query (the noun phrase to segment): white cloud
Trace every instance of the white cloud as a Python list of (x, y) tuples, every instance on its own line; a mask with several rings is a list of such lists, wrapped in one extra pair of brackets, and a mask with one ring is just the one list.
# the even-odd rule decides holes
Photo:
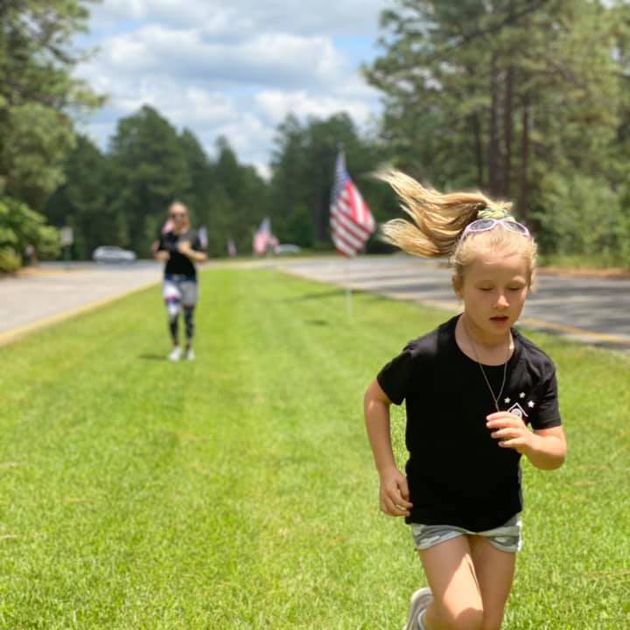
[(104, 147), (104, 136), (115, 133), (115, 119), (135, 112), (144, 104), (150, 104), (180, 129), (185, 126), (193, 131), (211, 154), (218, 135), (226, 136), (242, 161), (255, 164), (260, 172), (268, 172), (267, 163), (276, 126), (290, 112), (299, 117), (326, 117), (343, 110), (348, 112), (359, 125), (367, 124), (378, 109), (377, 93), (365, 83), (358, 71), (355, 44), (375, 41), (377, 16), (389, 0), (326, 0), (317, 4), (312, 0), (233, 0), (229, 3), (215, 0), (190, 0), (184, 3), (171, 0), (107, 0), (94, 10), (92, 43), (99, 47), (99, 53), (77, 69), (77, 74), (93, 85), (96, 90), (110, 95), (108, 107), (95, 117), (89, 129)]
[(365, 124), (368, 120), (372, 111), (367, 103), (357, 100), (353, 101), (332, 96), (314, 96), (302, 90), (295, 92), (267, 91), (259, 93), (256, 97), (256, 101), (261, 110), (275, 126), (291, 112), (301, 119), (309, 117), (325, 118), (341, 111), (347, 112), (358, 124)]
[(351, 71), (346, 60), (329, 39), (321, 37), (304, 37), (281, 33), (262, 34), (246, 41), (233, 44), (217, 43), (204, 39), (198, 30), (175, 30), (158, 25), (149, 25), (132, 32), (112, 37), (102, 43), (99, 56), (82, 67), (79, 72), (88, 79), (112, 75), (119, 81), (121, 77), (154, 74), (158, 74), (217, 84), (256, 83), (263, 85), (329, 85)]
[(222, 135), (227, 138), (239, 157), (245, 155), (249, 156), (247, 162), (254, 165), (260, 173), (264, 175), (270, 173), (267, 164), (269, 160), (268, 150), (273, 138), (274, 130), (262, 122), (259, 117), (252, 113), (246, 112), (233, 122), (216, 128), (217, 135)]
[(106, 0), (93, 9), (94, 23), (100, 28), (110, 28), (123, 20), (140, 20), (151, 22), (168, 23), (176, 27), (193, 27), (202, 29), (205, 33), (230, 37), (249, 37), (256, 33), (268, 31), (282, 31), (300, 34), (323, 34), (327, 35), (352, 34), (362, 34), (376, 29), (379, 13), (391, 4), (390, 0), (268, 0), (232, 0), (228, 3), (223, 0), (188, 0), (184, 2), (177, 0)]

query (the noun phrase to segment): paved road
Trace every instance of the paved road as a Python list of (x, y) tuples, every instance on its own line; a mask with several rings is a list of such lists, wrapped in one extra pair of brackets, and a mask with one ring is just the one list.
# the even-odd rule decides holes
[[(32, 270), (26, 269), (17, 277), (0, 277), (0, 347), (24, 335), (75, 315), (96, 308), (132, 292), (160, 283), (163, 271), (163, 264), (147, 260), (129, 264), (99, 265), (91, 262), (79, 263), (44, 263)], [(242, 261), (239, 266), (268, 266), (268, 261)], [(231, 263), (211, 262), (205, 266), (224, 266)]]
[(133, 265), (115, 265), (75, 264), (71, 265), (59, 264), (44, 265), (33, 271), (25, 270), (24, 276), (0, 278), (0, 345), (41, 327), (61, 320), (75, 314), (98, 306), (130, 292), (155, 284), (160, 281), (162, 264), (150, 262), (140, 262)]
[[(590, 344), (630, 351), (630, 279), (614, 279), (539, 275), (537, 289), (528, 299), (521, 321), (526, 326), (555, 333)], [(403, 255), (362, 257), (348, 261), (331, 258), (299, 259), (282, 264), (288, 272), (305, 277), (354, 289), (372, 291), (394, 298), (421, 302), (455, 311), (462, 310), (450, 287), (451, 271), (432, 262)]]

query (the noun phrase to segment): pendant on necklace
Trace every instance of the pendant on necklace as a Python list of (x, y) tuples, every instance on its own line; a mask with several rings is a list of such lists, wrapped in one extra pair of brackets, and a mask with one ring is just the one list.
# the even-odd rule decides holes
[(500, 412), (499, 401), (503, 394), (506, 382), (507, 369), (510, 353), (510, 348), (511, 334), (508, 340), (505, 360), (503, 366), (503, 372), (501, 386), (497, 395), (495, 396), (494, 390), (482, 364), (475, 344), (465, 325), (462, 321), (464, 331), (473, 350), (474, 355), (484, 380), (495, 406), (496, 411)]

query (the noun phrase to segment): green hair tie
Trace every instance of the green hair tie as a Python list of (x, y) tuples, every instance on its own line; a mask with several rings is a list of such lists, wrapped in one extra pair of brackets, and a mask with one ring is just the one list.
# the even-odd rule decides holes
[(516, 219), (508, 212), (503, 208), (499, 206), (494, 206), (490, 207), (487, 207), (479, 211), (477, 215), (477, 219), (489, 219), (504, 220), (515, 221)]

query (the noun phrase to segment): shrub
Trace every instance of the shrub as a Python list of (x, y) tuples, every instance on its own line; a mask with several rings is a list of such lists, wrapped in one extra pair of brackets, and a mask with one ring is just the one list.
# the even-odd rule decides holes
[(0, 200), (0, 271), (7, 272), (14, 271), (22, 265), (22, 255), (28, 244), (33, 246), (39, 258), (55, 258), (59, 253), (60, 248), (58, 233), (54, 227), (47, 225), (43, 216), (32, 210), (25, 204), (11, 197), (3, 196)]

